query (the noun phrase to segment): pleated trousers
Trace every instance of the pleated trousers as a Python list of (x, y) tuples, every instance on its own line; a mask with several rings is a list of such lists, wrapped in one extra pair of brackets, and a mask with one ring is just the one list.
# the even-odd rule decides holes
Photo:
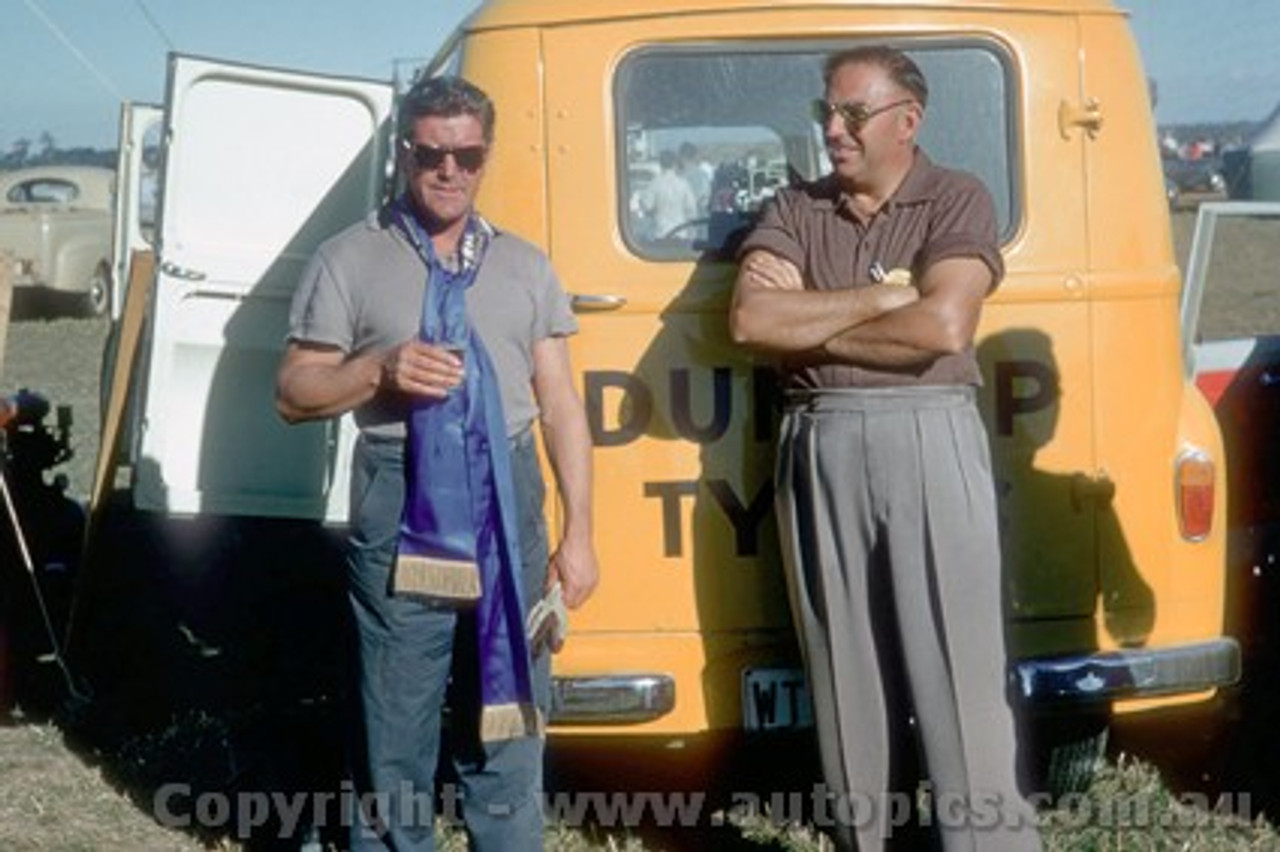
[[(777, 466), (777, 509), (791, 604), (811, 687), (825, 785), (833, 796), (831, 835), (844, 849), (922, 848), (920, 824), (927, 824), (928, 844), (948, 850), (1032, 850), (1041, 848), (1032, 810), (1018, 789), (1015, 724), (1008, 696), (999, 545), (989, 446), (970, 386), (793, 392), (782, 421)], [(904, 827), (903, 803), (926, 803)]]

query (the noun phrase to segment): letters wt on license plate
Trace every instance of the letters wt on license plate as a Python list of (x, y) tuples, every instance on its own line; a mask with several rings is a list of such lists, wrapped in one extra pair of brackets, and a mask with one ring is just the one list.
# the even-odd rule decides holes
[(759, 668), (744, 670), (742, 684), (743, 727), (750, 731), (782, 731), (813, 727), (813, 718), (811, 700), (803, 670), (790, 668)]

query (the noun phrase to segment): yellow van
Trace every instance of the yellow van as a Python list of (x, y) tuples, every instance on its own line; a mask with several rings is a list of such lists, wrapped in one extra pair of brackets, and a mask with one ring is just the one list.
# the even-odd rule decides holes
[[(1220, 432), (1184, 367), (1175, 264), (1145, 77), (1123, 12), (1104, 0), (490, 0), (466, 21), (424, 73), (461, 72), (489, 92), (498, 105), (497, 139), (479, 206), (489, 218), (546, 249), (571, 295), (582, 328), (571, 344), (595, 444), (597, 543), (604, 578), (595, 597), (571, 618), (571, 642), (557, 659), (551, 734), (559, 745), (662, 745), (688, 755), (753, 734), (803, 732), (812, 722), (777, 554), (771, 475), (776, 411), (772, 365), (730, 344), (726, 322), (737, 244), (777, 186), (818, 176), (826, 168), (821, 137), (809, 114), (826, 54), (864, 42), (888, 42), (907, 50), (929, 77), (933, 94), (920, 142), (935, 161), (980, 175), (995, 198), (1008, 277), (987, 304), (979, 344), (985, 413), (995, 454), (1006, 558), (1012, 692), (1065, 740), (1096, 746), (1110, 721), (1214, 709), (1216, 692), (1239, 677), (1239, 646), (1223, 632), (1225, 487)], [(270, 404), (291, 291), (314, 246), (373, 206), (387, 187), (394, 91), (386, 83), (312, 76), (176, 56), (170, 62), (153, 291), (149, 301), (130, 289), (119, 339), (140, 341), (142, 376), (130, 379), (127, 345), (110, 392), (104, 447), (120, 446), (132, 508), (192, 533), (164, 552), (186, 559), (177, 588), (204, 591), (223, 579), (193, 578), (195, 548), (215, 549), (233, 580), (257, 546), (254, 582), (281, 584), (282, 571), (316, 584), (319, 562), (281, 558), (281, 536), (344, 521), (351, 420), (285, 427)], [(253, 619), (207, 594), (171, 618), (200, 639), (284, 627), (283, 619)], [(668, 154), (698, 191), (688, 219), (658, 222), (645, 198)], [(296, 637), (262, 647), (306, 647), (288, 671), (335, 650), (333, 624), (322, 617)], [(158, 546), (149, 537), (112, 567), (121, 572)], [(325, 145), (296, 146), (300, 126)], [(165, 682), (210, 684), (196, 675)]]
[[(1224, 633), (1223, 457), (1213, 415), (1183, 372), (1178, 311), (1178, 284), (1146, 81), (1124, 13), (1107, 0), (875, 2), (764, 0), (640, 0), (618, 5), (579, 0), (491, 0), (467, 21), (429, 71), (460, 71), (494, 96), (501, 121), (480, 209), (546, 248), (573, 298), (582, 328), (572, 345), (596, 445), (598, 544), (604, 578), (597, 596), (572, 620), (573, 640), (558, 660), (554, 734), (681, 738), (722, 732), (788, 730), (810, 723), (777, 556), (772, 513), (771, 452), (774, 423), (772, 368), (731, 345), (724, 320), (735, 271), (734, 247), (779, 182), (814, 178), (825, 169), (822, 141), (806, 107), (821, 90), (821, 59), (831, 51), (864, 42), (892, 42), (919, 62), (934, 90), (920, 142), (934, 160), (979, 174), (995, 197), (1008, 276), (987, 306), (979, 343), (987, 421), (995, 452), (1007, 566), (1008, 612), (1016, 693), (1033, 708), (1091, 716), (1113, 704), (1119, 714), (1203, 701), (1239, 673), (1238, 648)], [(710, 185), (695, 216), (658, 234), (638, 203), (662, 153), (691, 147), (680, 169), (703, 172)]]

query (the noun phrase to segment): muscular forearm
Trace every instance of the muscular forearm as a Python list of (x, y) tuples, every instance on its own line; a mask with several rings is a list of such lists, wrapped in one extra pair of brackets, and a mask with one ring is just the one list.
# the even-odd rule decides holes
[(377, 392), (380, 382), (382, 365), (378, 355), (370, 353), (351, 357), (339, 363), (300, 363), (286, 364), (278, 378), (276, 396), (277, 410), (287, 422), (295, 422), (332, 417), (347, 412), (370, 400)]
[(591, 457), (591, 438), (584, 412), (580, 404), (574, 405), (570, 403), (567, 410), (558, 410), (549, 416), (544, 416), (542, 423), (544, 442), (563, 508), (565, 521), (562, 537), (566, 539), (576, 538), (589, 543), (592, 533), (591, 508), (592, 466)]
[(572, 609), (578, 608), (591, 596), (599, 581), (599, 571), (592, 540), (591, 501), (591, 439), (582, 407), (575, 397), (571, 400), (565, 397), (550, 414), (544, 412), (543, 434), (549, 460), (552, 467), (564, 512), (564, 525), (559, 540), (554, 547), (548, 568), (550, 580), (559, 580), (566, 605)]
[(921, 296), (919, 300), (842, 332), (824, 343), (824, 353), (833, 360), (865, 367), (895, 369), (922, 369), (945, 355), (963, 352), (973, 341), (985, 296), (991, 285), (991, 271), (981, 260), (965, 257), (943, 259), (929, 268), (919, 285)]
[(552, 551), (548, 568), (548, 582), (559, 580), (566, 605), (571, 609), (581, 606), (591, 595), (599, 580), (599, 571), (592, 541), (592, 474), (591, 463), (592, 442), (583, 404), (574, 385), (567, 343), (563, 337), (552, 337), (537, 341), (533, 350), (535, 395), (540, 409), (544, 447), (554, 475), (564, 513), (564, 526)]
[(807, 286), (800, 269), (792, 262), (764, 250), (749, 252), (740, 266), (730, 313), (731, 334), (736, 343), (773, 354), (791, 355), (818, 352), (828, 340), (871, 319), (917, 299), (916, 289), (884, 283), (831, 290), (816, 290)]
[(735, 302), (731, 317), (731, 332), (735, 343), (770, 353), (801, 353), (821, 348), (828, 340), (885, 312), (899, 303), (891, 301), (887, 284), (837, 291), (795, 291), (764, 289), (745, 289)]
[(961, 352), (971, 343), (973, 331), (972, 324), (963, 317), (939, 310), (926, 300), (881, 315), (836, 335), (824, 343), (821, 351), (833, 361), (867, 367), (890, 369), (924, 368), (944, 355)]
[(294, 343), (287, 350), (277, 378), (277, 408), (282, 417), (290, 422), (330, 417), (344, 413), (361, 405), (380, 392), (401, 394), (428, 399), (442, 399), (463, 380), (464, 365), (457, 355), (444, 347), (410, 339), (386, 351), (374, 351), (348, 356), (332, 347), (318, 347)]

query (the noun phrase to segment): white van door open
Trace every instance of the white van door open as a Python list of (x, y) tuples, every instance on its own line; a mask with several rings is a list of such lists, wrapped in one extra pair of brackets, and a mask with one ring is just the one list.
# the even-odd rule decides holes
[(163, 120), (163, 110), (159, 106), (125, 101), (121, 108), (119, 127), (117, 169), (117, 186), (114, 211), (112, 290), (110, 300), (110, 312), (113, 320), (119, 320), (124, 302), (124, 291), (128, 280), (130, 259), (134, 251), (149, 250), (153, 236), (159, 179), (155, 173)]
[(158, 263), (143, 364), (146, 377), (138, 436), (130, 442), (135, 506), (174, 515), (221, 514), (345, 521), (347, 501), (345, 457), (355, 433), (351, 419), (286, 427), (274, 409), (274, 376), (283, 347), (290, 299), (304, 265), (319, 243), (360, 218), (376, 205), (386, 186), (393, 92), (390, 83), (309, 75), (173, 55), (170, 60), (165, 111), (166, 133), (157, 245)]

